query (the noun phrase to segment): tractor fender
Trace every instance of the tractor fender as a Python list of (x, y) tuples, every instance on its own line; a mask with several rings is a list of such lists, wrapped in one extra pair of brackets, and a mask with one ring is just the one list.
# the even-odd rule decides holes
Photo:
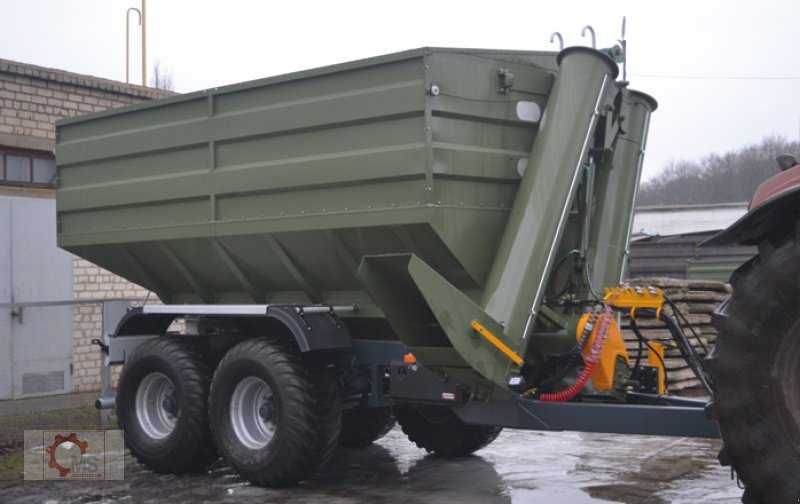
[(794, 225), (800, 218), (800, 164), (772, 177), (759, 186), (751, 202), (747, 213), (729, 227), (702, 243), (703, 246), (756, 245), (775, 230), (787, 230)]

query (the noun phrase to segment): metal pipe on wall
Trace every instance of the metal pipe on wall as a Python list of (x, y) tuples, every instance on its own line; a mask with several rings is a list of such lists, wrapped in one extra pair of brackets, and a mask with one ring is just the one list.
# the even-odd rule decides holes
[(130, 74), (129, 70), (130, 66), (130, 37), (129, 22), (131, 10), (137, 13), (139, 17), (139, 25), (141, 26), (142, 52), (141, 64), (142, 72), (142, 86), (147, 86), (146, 77), (146, 66), (147, 62), (146, 57), (146, 0), (142, 0), (141, 9), (130, 7), (126, 13), (126, 83), (130, 83)]
[(146, 52), (146, 0), (142, 0), (141, 17), (142, 43), (142, 86), (147, 86), (146, 75), (146, 64), (147, 66)]
[(142, 14), (140, 10), (135, 8), (128, 8), (126, 15), (126, 83), (130, 83), (129, 73), (130, 65), (129, 66), (130, 54), (129, 50), (130, 42), (129, 44), (130, 37), (129, 22), (131, 10), (137, 13), (139, 18), (138, 23), (140, 26), (142, 23)]

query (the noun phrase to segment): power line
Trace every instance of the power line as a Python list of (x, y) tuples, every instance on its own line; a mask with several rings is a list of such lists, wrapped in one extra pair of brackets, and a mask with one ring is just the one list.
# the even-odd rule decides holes
[(681, 75), (646, 74), (629, 74), (632, 76), (642, 78), (665, 79), (701, 80), (743, 80), (766, 81), (793, 81), (800, 80), (800, 77), (778, 77), (770, 76), (756, 77), (734, 76), (703, 76)]

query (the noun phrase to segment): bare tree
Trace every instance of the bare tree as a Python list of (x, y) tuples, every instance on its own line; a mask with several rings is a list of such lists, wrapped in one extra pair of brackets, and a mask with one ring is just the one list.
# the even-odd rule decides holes
[(800, 154), (800, 143), (788, 140), (778, 135), (772, 135), (764, 138), (761, 143), (748, 145), (737, 150), (721, 154), (711, 154), (698, 161), (672, 161), (654, 178), (642, 183), (637, 200), (637, 206), (694, 204), (705, 204), (749, 201), (759, 184), (779, 171), (775, 158), (782, 154)]
[(153, 72), (150, 82), (150, 87), (152, 87), (165, 90), (174, 91), (174, 87), (172, 71), (166, 67), (162, 66), (160, 60), (156, 59), (154, 63)]

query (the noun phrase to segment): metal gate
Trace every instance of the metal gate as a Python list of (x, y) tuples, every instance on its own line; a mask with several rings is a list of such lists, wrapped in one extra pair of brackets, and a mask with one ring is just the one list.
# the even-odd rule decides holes
[(56, 223), (55, 200), (49, 197), (0, 196), (0, 400), (72, 391), (71, 371), (74, 331), (74, 307), (71, 301), (64, 303), (42, 303), (49, 300), (70, 300), (73, 296), (72, 271), (72, 256), (56, 246)]

